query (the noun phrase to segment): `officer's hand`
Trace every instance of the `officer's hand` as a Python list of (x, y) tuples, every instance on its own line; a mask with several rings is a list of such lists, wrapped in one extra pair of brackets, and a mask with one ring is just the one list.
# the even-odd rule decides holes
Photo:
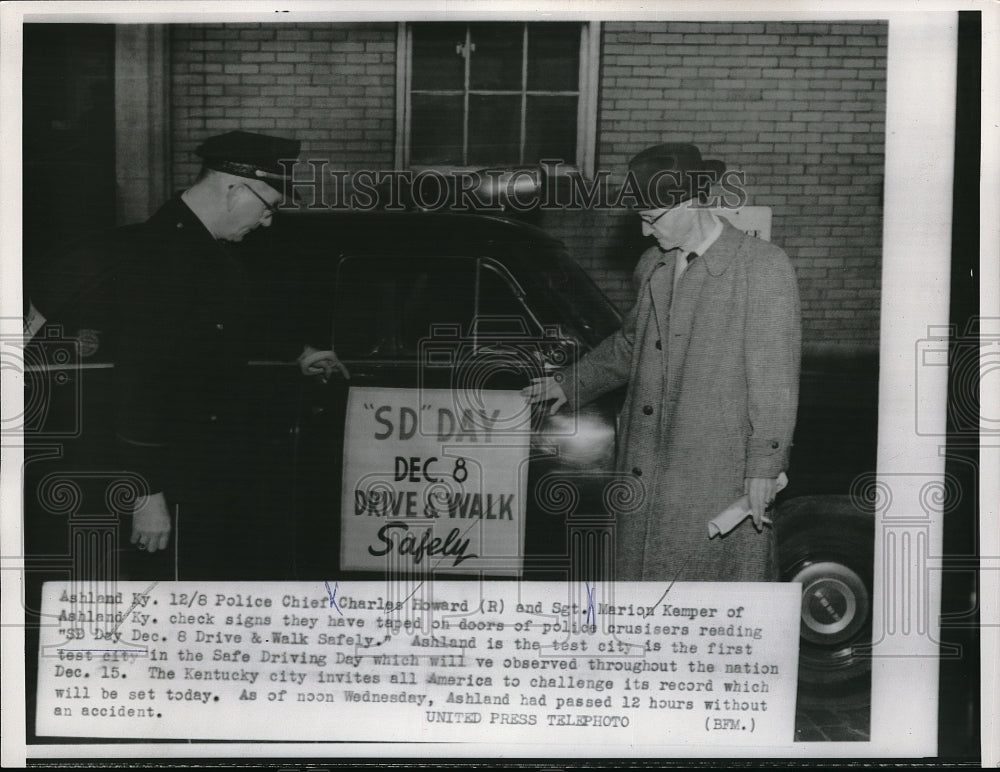
[(549, 413), (551, 415), (555, 414), (568, 400), (559, 382), (562, 376), (548, 376), (541, 378), (534, 378), (529, 386), (521, 390), (521, 396), (525, 397), (529, 404), (554, 400)]
[(321, 351), (307, 345), (298, 359), (300, 370), (305, 376), (320, 376), (320, 380), (326, 384), (334, 370), (338, 370), (344, 379), (349, 379), (350, 375), (348, 370), (340, 361), (333, 350)]
[(166, 501), (163, 493), (155, 493), (148, 496), (141, 496), (137, 499), (133, 516), (133, 528), (130, 541), (142, 550), (147, 550), (151, 553), (168, 546), (171, 527), (171, 521)]
[(755, 528), (760, 532), (763, 528), (764, 523), (771, 523), (770, 518), (765, 517), (765, 512), (773, 505), (777, 491), (777, 478), (746, 478), (744, 488), (750, 502), (752, 518)]

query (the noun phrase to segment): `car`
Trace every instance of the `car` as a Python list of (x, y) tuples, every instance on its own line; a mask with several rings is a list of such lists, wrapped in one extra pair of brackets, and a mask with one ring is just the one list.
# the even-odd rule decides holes
[(852, 708), (869, 701), (871, 661), (867, 646), (871, 643), (873, 608), (878, 386), (878, 363), (875, 355), (828, 355), (803, 358), (799, 405), (791, 455), (788, 487), (778, 496), (774, 520), (778, 540), (781, 580), (802, 583), (799, 668), (799, 703)]
[[(370, 490), (390, 490), (399, 480), (440, 481), (441, 458), (395, 454), (395, 480), (377, 480), (364, 492), (344, 470), (355, 456), (349, 424), (372, 406), (356, 395), (416, 395), (416, 412), (443, 394), (467, 405), (480, 404), (493, 393), (513, 394), (535, 378), (591, 349), (620, 325), (621, 315), (558, 241), (536, 226), (499, 214), (432, 212), (291, 211), (247, 240), (240, 251), (250, 282), (254, 350), (248, 376), (260, 412), (257, 439), (267, 479), (257, 480), (261, 510), (270, 514), (271, 564), (260, 567), (260, 579), (382, 578), (385, 553), (404, 544), (382, 529)], [(780, 547), (782, 579), (803, 583), (799, 697), (803, 699), (865, 701), (870, 665), (861, 648), (871, 638), (873, 511), (857, 481), (875, 469), (877, 365), (873, 358), (806, 357), (803, 364), (800, 407), (787, 489), (779, 495), (774, 519)], [(25, 521), (29, 571), (38, 581), (78, 569), (82, 544), (105, 544), (88, 569), (127, 578), (134, 553), (117, 533), (117, 515), (128, 510), (129, 498), (111, 453), (114, 331), (106, 331), (96, 354), (82, 360), (75, 340), (49, 325), (26, 350)], [(499, 458), (522, 458), (516, 478), (524, 487), (521, 541), (481, 569), (456, 556), (446, 575), (519, 575), (529, 580), (611, 575), (607, 548), (616, 512), (628, 507), (636, 494), (614, 470), (617, 413), (624, 397), (619, 390), (569, 416), (531, 409), (529, 443)], [(293, 358), (307, 340), (321, 347), (333, 343), (351, 378), (303, 379)], [(362, 560), (351, 546), (360, 524), (374, 514), (375, 526), (366, 526), (373, 560)], [(413, 539), (406, 549), (434, 551), (433, 539)], [(501, 473), (506, 462), (489, 465), (485, 474)], [(422, 521), (416, 517), (406, 531), (411, 537)]]
[[(270, 301), (303, 309), (314, 335), (332, 343), (352, 378), (303, 384), (297, 446), (296, 521), (300, 536), (293, 549), (297, 576), (352, 575), (353, 553), (341, 548), (345, 528), (330, 527), (333, 512), (350, 522), (343, 496), (341, 472), (350, 455), (344, 453), (348, 390), (401, 389), (417, 392), (446, 391), (458, 402), (478, 403), (489, 391), (517, 391), (535, 377), (597, 344), (620, 324), (620, 314), (558, 242), (537, 228), (505, 217), (444, 213), (360, 213), (329, 215), (304, 212), (261, 235), (248, 262), (266, 276), (274, 254), (295, 267), (296, 276), (281, 271), (288, 283), (277, 290), (268, 283)], [(545, 506), (547, 488), (568, 477), (581, 488), (577, 512), (600, 513), (601, 476), (607, 484), (614, 456), (616, 396), (611, 396), (581, 411), (568, 431), (563, 419), (545, 420), (540, 407), (533, 411), (524, 518), (523, 575), (528, 578), (567, 578), (571, 567), (567, 521), (574, 513)]]

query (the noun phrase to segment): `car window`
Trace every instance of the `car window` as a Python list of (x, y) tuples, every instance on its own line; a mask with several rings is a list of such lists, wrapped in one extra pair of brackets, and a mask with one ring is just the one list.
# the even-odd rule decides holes
[(519, 289), (503, 268), (483, 259), (444, 257), (355, 257), (344, 258), (339, 265), (335, 309), (335, 347), (342, 358), (355, 360), (414, 359), (419, 356), (421, 344), (438, 336), (454, 340), (455, 336), (484, 346), (495, 340), (540, 335), (540, 327), (519, 297)]
[(544, 322), (548, 318), (571, 321), (573, 327), (590, 346), (596, 345), (621, 326), (621, 318), (617, 310), (599, 289), (589, 275), (562, 250), (539, 250), (531, 256), (536, 266), (542, 269), (527, 274), (525, 291), (538, 298), (537, 304)]
[(475, 261), (467, 258), (437, 257), (355, 257), (343, 258), (338, 268), (334, 331), (334, 345), (340, 357), (347, 360), (417, 359), (421, 342), (430, 339), (442, 328), (459, 328), (461, 335), (468, 334), (474, 314), (475, 284)]
[(485, 259), (479, 261), (479, 278), (476, 309), (475, 334), (478, 339), (538, 336), (541, 332), (538, 324), (518, 296), (520, 290), (502, 268)]

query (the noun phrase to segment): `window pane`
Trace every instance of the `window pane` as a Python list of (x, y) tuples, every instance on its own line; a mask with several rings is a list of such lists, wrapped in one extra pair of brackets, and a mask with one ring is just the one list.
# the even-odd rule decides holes
[(401, 282), (399, 297), (401, 302), (399, 335), (403, 351), (408, 356), (419, 354), (421, 344), (440, 332), (439, 326), (458, 325), (461, 336), (469, 335), (474, 309), (474, 294), (475, 278), (473, 261), (469, 260), (443, 258), (438, 260), (411, 262), (406, 273), (401, 274), (397, 279)]
[(412, 73), (412, 90), (464, 90), (464, 75), (465, 61), (460, 51), (456, 51), (456, 46), (465, 46), (465, 24), (442, 23), (440, 24), (414, 24), (413, 30)]
[(527, 86), (529, 90), (551, 90), (574, 91), (578, 89), (579, 68), (580, 24), (537, 23), (528, 25), (528, 63)]
[(516, 164), (520, 162), (520, 96), (483, 96), (471, 95), (469, 101), (469, 163), (478, 165), (489, 164)]
[(415, 164), (463, 164), (462, 149), (463, 121), (463, 99), (461, 95), (449, 96), (419, 95), (414, 93), (412, 100), (410, 163)]
[(386, 273), (381, 277), (385, 284), (380, 283), (378, 272), (370, 269), (380, 265), (377, 261), (368, 261), (361, 259), (348, 259), (341, 263), (338, 273), (337, 298), (335, 305), (334, 340), (338, 355), (345, 359), (383, 358), (395, 355), (399, 347), (397, 336), (398, 320), (394, 318), (397, 313), (394, 304), (397, 290), (391, 280), (394, 276), (383, 266), (379, 266)]
[(498, 274), (492, 266), (485, 264), (481, 265), (476, 329), (479, 336), (521, 336), (538, 334), (536, 327), (505, 278)]
[(523, 24), (478, 24), (471, 26), (471, 39), (475, 47), (471, 55), (470, 82), (470, 90), (520, 90), (522, 82), (522, 64)]
[(576, 163), (577, 119), (577, 96), (527, 96), (527, 107), (525, 154), (524, 164), (544, 159), (560, 159), (569, 163)]

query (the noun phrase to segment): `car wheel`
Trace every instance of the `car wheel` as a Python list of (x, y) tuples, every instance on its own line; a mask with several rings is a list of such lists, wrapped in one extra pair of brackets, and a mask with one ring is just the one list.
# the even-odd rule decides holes
[(874, 517), (872, 513), (858, 510), (848, 496), (808, 496), (793, 499), (781, 505), (775, 519), (782, 580), (802, 583), (799, 670), (799, 700), (804, 704), (818, 704), (848, 707), (869, 704), (871, 663), (866, 645), (871, 643), (874, 540)]

